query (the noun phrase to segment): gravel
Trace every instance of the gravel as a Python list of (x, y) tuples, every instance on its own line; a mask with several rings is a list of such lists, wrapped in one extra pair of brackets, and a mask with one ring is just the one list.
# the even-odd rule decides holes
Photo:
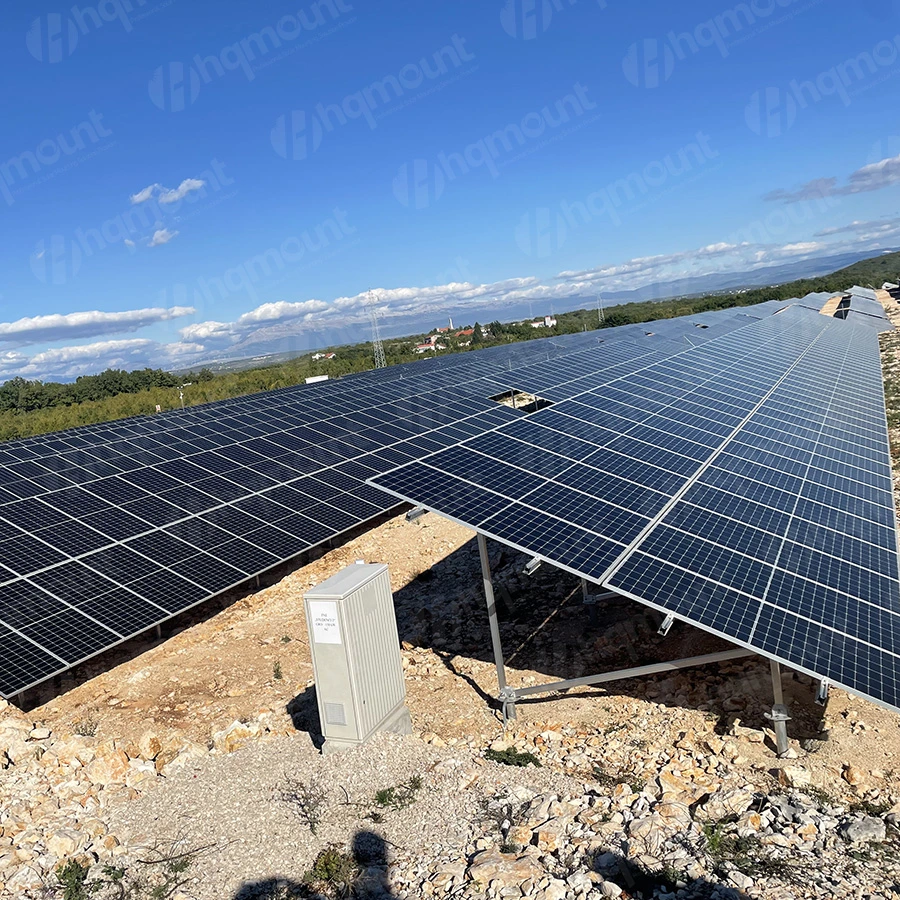
[[(209, 757), (166, 780), (143, 797), (110, 809), (111, 827), (126, 838), (134, 856), (136, 846), (150, 846), (161, 839), (182, 841), (189, 847), (209, 847), (194, 863), (195, 880), (187, 890), (199, 900), (216, 900), (249, 895), (249, 885), (275, 878), (300, 880), (322, 849), (334, 843), (349, 850), (360, 832), (371, 832), (383, 839), (387, 857), (415, 858), (426, 847), (430, 855), (463, 853), (480, 818), (483, 795), (518, 786), (532, 795), (550, 791), (562, 794), (580, 794), (584, 783), (546, 769), (521, 769), (455, 756), (452, 751), (429, 746), (414, 738), (381, 733), (363, 747), (323, 758), (305, 733), (296, 737), (275, 738), (222, 757)], [(316, 834), (277, 796), (286, 776), (314, 783), (326, 792), (327, 806)], [(418, 775), (424, 780), (415, 802), (400, 811), (375, 806), (374, 792), (406, 782)], [(367, 817), (374, 811), (384, 818), (377, 824)]]

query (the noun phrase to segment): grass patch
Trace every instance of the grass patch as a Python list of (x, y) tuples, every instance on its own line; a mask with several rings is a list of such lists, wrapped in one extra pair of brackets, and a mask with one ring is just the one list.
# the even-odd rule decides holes
[(713, 869), (719, 877), (726, 877), (729, 864), (744, 874), (753, 878), (764, 877), (776, 877), (786, 880), (794, 880), (795, 874), (794, 867), (785, 860), (775, 858), (768, 854), (757, 836), (742, 837), (732, 832), (727, 832), (725, 822), (717, 822), (704, 825), (705, 852), (711, 862)]
[(514, 747), (510, 747), (500, 751), (489, 749), (485, 752), (485, 758), (492, 761), (505, 765), (517, 767), (524, 767), (529, 765), (533, 765), (537, 767), (542, 767), (541, 763), (535, 755), (529, 752), (518, 751)]
[(422, 777), (417, 775), (399, 785), (379, 790), (375, 793), (374, 802), (378, 807), (396, 810), (401, 810), (410, 806), (414, 803), (423, 785)]
[(352, 856), (343, 851), (335, 844), (321, 851), (316, 858), (312, 868), (303, 877), (303, 882), (318, 892), (334, 898), (343, 898), (351, 896), (354, 883), (360, 874), (360, 867)]
[(274, 680), (279, 680), (279, 681), (283, 679), (283, 674), (282, 667), (280, 661), (276, 661), (273, 666), (273, 676)]

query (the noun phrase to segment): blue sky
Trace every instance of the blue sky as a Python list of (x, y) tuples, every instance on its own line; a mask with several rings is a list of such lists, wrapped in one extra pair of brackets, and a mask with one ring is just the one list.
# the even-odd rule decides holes
[(384, 319), (441, 318), (447, 308), (471, 308), (471, 317), (528, 302), (535, 313), (566, 308), (576, 297), (702, 272), (745, 269), (854, 249), (899, 246), (900, 121), (896, 112), (900, 69), (900, 4), (894, 0), (754, 0), (750, 3), (595, 0), (381, 0), (258, 0), (254, 3), (198, 0), (106, 0), (76, 5), (33, 5), (8, 10), (2, 42), (8, 83), (0, 160), (1, 263), (0, 377), (70, 377), (111, 366), (177, 366), (237, 354), (261, 337), (295, 335), (298, 346), (367, 338), (365, 291), (373, 288)]

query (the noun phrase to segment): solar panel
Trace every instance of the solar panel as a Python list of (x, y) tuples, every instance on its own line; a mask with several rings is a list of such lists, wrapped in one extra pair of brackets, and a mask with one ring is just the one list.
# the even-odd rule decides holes
[[(877, 330), (826, 317), (793, 305), (770, 317), (757, 319), (674, 356), (633, 361), (632, 371), (597, 372), (577, 379), (579, 394), (558, 390), (555, 406), (372, 478), (371, 482), (410, 502), (440, 512), (515, 547), (798, 668), (900, 709), (900, 571)], [(494, 458), (479, 466), (471, 460), (476, 452)]]
[[(10, 696), (346, 530), (370, 521), (398, 504), (396, 496), (364, 481), (408, 462), (407, 487), (426, 479), (454, 517), (498, 528), (504, 520), (518, 544), (540, 532), (573, 570), (598, 574), (609, 568), (627, 545), (723, 440), (723, 435), (762, 388), (733, 359), (747, 350), (722, 346), (756, 322), (762, 331), (758, 364), (767, 369), (786, 364), (816, 329), (798, 322), (793, 329), (774, 328), (768, 317), (781, 303), (701, 317), (703, 322), (672, 320), (654, 337), (631, 327), (558, 337), (433, 359), (307, 386), (287, 388), (171, 413), (91, 426), (4, 444), (0, 456), (0, 695)], [(545, 397), (554, 405), (531, 415), (488, 399), (513, 388)], [(853, 466), (856, 448), (843, 431), (823, 434), (822, 452)], [(812, 477), (805, 503), (822, 505), (823, 492), (842, 488)], [(462, 443), (451, 472), (434, 467), (434, 454)], [(733, 381), (713, 389), (716, 375), (731, 358)], [(703, 419), (702, 410), (715, 400), (722, 411), (715, 423)], [(867, 520), (856, 517), (854, 540), (867, 542)], [(608, 408), (592, 397), (599, 383), (611, 391)], [(19, 621), (23, 595), (40, 615)], [(777, 355), (771, 351), (784, 331), (796, 332)], [(580, 510), (588, 524), (565, 519), (568, 508)], [(750, 434), (744, 454), (764, 454)], [(519, 489), (497, 492), (513, 472)], [(679, 360), (692, 343), (697, 345), (689, 365)], [(867, 480), (883, 477), (884, 458), (879, 471), (864, 470)], [(482, 471), (493, 487), (473, 485)], [(69, 635), (84, 620), (83, 636)]]
[[(573, 356), (598, 345), (596, 335), (577, 334), (442, 358), (163, 414), (101, 424), (3, 444), (0, 456), (0, 696), (10, 696), (359, 524), (369, 521), (397, 505), (397, 500), (363, 480), (413, 457), (392, 447), (416, 436), (427, 443), (426, 453), (517, 417), (488, 399), (505, 385), (493, 377), (538, 362)], [(20, 622), (21, 596), (27, 596), (34, 617)]]

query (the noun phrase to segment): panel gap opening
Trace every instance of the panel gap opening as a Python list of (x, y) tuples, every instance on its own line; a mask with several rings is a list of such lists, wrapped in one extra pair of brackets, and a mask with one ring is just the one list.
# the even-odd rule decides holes
[(498, 403), (524, 413), (530, 413), (552, 406), (554, 402), (528, 392), (515, 389), (511, 389), (488, 398)]

